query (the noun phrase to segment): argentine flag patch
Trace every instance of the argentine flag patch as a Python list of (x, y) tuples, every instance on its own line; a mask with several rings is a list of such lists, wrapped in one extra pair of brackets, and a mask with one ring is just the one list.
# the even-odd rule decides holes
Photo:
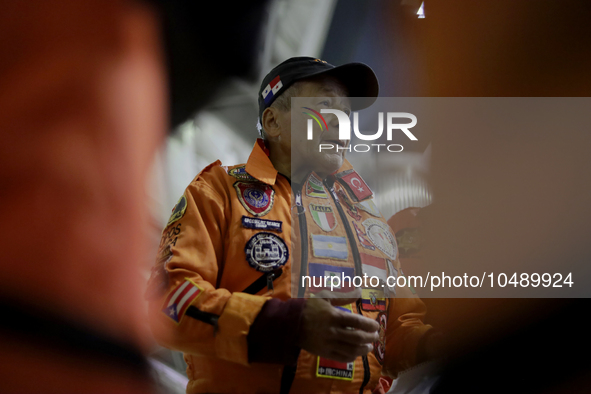
[(319, 235), (311, 234), (312, 248), (314, 256), (320, 258), (329, 258), (334, 259), (347, 260), (348, 256), (348, 250), (346, 237)]

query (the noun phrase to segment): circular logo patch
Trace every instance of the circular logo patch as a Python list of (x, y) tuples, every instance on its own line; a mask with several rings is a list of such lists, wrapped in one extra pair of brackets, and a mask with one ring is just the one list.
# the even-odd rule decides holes
[(376, 320), (379, 324), (379, 331), (378, 329), (379, 339), (374, 344), (374, 354), (379, 363), (383, 364), (385, 354), (386, 336), (386, 330), (387, 318), (385, 312), (380, 312)]
[(269, 197), (265, 194), (263, 190), (256, 188), (249, 188), (244, 191), (243, 196), (246, 202), (250, 205), (256, 208), (265, 208), (269, 203)]
[(391, 259), (395, 260), (398, 253), (396, 242), (393, 235), (391, 233), (387, 224), (375, 219), (367, 219), (362, 223), (366, 230), (367, 236), (374, 245)]
[(253, 236), (246, 244), (245, 249), (246, 258), (250, 266), (261, 272), (271, 272), (285, 265), (289, 256), (289, 252), (284, 240), (275, 234), (267, 232), (260, 232)]
[(274, 200), (274, 191), (272, 187), (268, 185), (260, 183), (250, 183), (237, 181), (234, 185), (239, 199), (244, 208), (250, 213), (255, 216), (264, 216), (271, 210)]

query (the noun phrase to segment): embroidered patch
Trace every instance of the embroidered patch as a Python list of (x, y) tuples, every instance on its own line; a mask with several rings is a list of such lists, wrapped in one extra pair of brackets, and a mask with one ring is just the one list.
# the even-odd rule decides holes
[(279, 75), (277, 75), (265, 88), (261, 93), (262, 96), (266, 105), (270, 105), (271, 102), (276, 95), (283, 86), (282, 82)]
[(339, 188), (337, 191), (337, 194), (340, 202), (342, 202), (344, 207), (346, 211), (354, 220), (359, 221), (363, 218), (361, 216), (358, 212), (357, 208), (349, 199), (345, 191)]
[[(353, 380), (354, 370), (354, 362), (339, 362), (321, 357), (317, 357), (317, 366), (316, 377), (328, 378), (351, 381)], [(351, 306), (338, 306), (335, 308), (348, 313), (352, 313)]]
[(250, 266), (261, 272), (271, 272), (285, 265), (289, 256), (289, 252), (284, 240), (275, 234), (266, 232), (259, 232), (248, 241), (245, 247), (246, 258)]
[(337, 194), (338, 197), (340, 202), (350, 209), (355, 211), (356, 213), (356, 208), (353, 203), (348, 196), (343, 188), (337, 184), (335, 187)]
[(336, 175), (340, 183), (346, 188), (350, 195), (354, 196), (357, 201), (362, 201), (374, 195), (369, 187), (357, 172), (353, 170), (348, 170)]
[(398, 272), (394, 267), (392, 261), (386, 259), (389, 275), (394, 279), (389, 281), (392, 286), (388, 286), (388, 284), (386, 284), (384, 288), (385, 296), (388, 298), (392, 298), (396, 296), (396, 283), (398, 276)]
[(245, 165), (242, 165), (228, 170), (228, 174), (240, 180), (247, 181), (256, 181), (256, 178), (247, 173), (245, 169)]
[(161, 310), (165, 315), (178, 324), (181, 320), (192, 301), (201, 295), (204, 290), (186, 277), (186, 280), (174, 288), (166, 299)]
[(271, 186), (260, 183), (249, 183), (238, 181), (234, 183), (234, 185), (239, 199), (244, 208), (250, 213), (255, 216), (264, 216), (270, 211), (273, 205), (275, 192)]
[(374, 354), (377, 360), (381, 364), (383, 364), (386, 348), (386, 338), (387, 318), (385, 312), (380, 312), (376, 320), (379, 324), (379, 331), (378, 329), (379, 339), (374, 344)]
[(322, 198), (326, 199), (328, 196), (321, 181), (312, 174), (311, 174), (306, 183), (306, 195), (311, 197)]
[(346, 237), (319, 235), (311, 234), (313, 254), (315, 257), (324, 258), (330, 258), (334, 259), (347, 260), (348, 256), (348, 250)]
[(406, 228), (401, 230), (396, 233), (396, 238), (401, 258), (402, 257), (410, 257), (419, 252), (421, 249), (423, 241), (421, 235), (420, 228)]
[(181, 223), (179, 223), (173, 227), (171, 226), (167, 227), (163, 230), (161, 240), (159, 246), (159, 251), (163, 250), (166, 245), (170, 245), (175, 246), (178, 239), (178, 237), (181, 232)]
[(386, 302), (383, 290), (377, 289), (362, 289), (361, 309), (365, 311), (386, 311)]
[(337, 225), (336, 217), (331, 206), (323, 205), (319, 205), (311, 203), (309, 205), (310, 214), (317, 225), (325, 232), (329, 232), (335, 229)]
[(352, 308), (351, 304), (347, 304), (349, 305), (340, 306), (336, 306), (334, 307), (344, 312), (348, 313), (352, 313)]
[(346, 208), (346, 211), (354, 220), (359, 221), (363, 218), (361, 216), (358, 212), (357, 214), (357, 210), (353, 211), (348, 208)]
[(353, 222), (353, 225), (357, 235), (359, 242), (363, 247), (371, 250), (375, 250), (375, 246), (368, 240), (366, 235), (357, 225), (357, 223)]
[[(370, 277), (377, 277), (382, 284), (386, 282), (388, 275), (386, 265), (386, 261), (384, 258), (378, 257), (361, 252), (359, 253), (361, 259), (363, 272)], [(372, 283), (371, 279), (369, 283)], [(374, 284), (370, 285), (374, 287)]]
[[(308, 287), (311, 293), (317, 293), (323, 290), (331, 290), (331, 283), (333, 284), (332, 291), (343, 293), (353, 291), (354, 289), (352, 282), (354, 275), (354, 267), (341, 267), (318, 263), (309, 263), (308, 268), (308, 274), (310, 278), (309, 282), (304, 282), (304, 285), (309, 285)], [(339, 282), (335, 279), (333, 283), (331, 277), (339, 277)], [(343, 280), (343, 277), (347, 277), (352, 278), (349, 280)]]
[(372, 199), (372, 200), (363, 201), (359, 203), (355, 204), (358, 208), (374, 216), (378, 217), (382, 217), (381, 213)]
[(242, 226), (246, 228), (261, 230), (272, 230), (282, 232), (282, 222), (280, 221), (270, 220), (257, 218), (253, 218), (246, 216), (242, 216)]
[(173, 223), (182, 218), (186, 210), (187, 206), (187, 201), (185, 195), (183, 194), (174, 207), (172, 211), (172, 213), (167, 223), (166, 227), (170, 226)]
[(387, 224), (376, 219), (367, 219), (362, 223), (365, 228), (367, 236), (374, 245), (391, 259), (395, 260), (398, 253), (395, 239), (391, 233), (388, 225)]

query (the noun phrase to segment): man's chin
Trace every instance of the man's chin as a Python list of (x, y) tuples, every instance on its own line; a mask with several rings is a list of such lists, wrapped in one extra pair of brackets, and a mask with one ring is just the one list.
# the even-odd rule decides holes
[(324, 177), (337, 171), (343, 164), (344, 160), (344, 156), (341, 151), (338, 153), (323, 153), (321, 157), (316, 161), (315, 172)]

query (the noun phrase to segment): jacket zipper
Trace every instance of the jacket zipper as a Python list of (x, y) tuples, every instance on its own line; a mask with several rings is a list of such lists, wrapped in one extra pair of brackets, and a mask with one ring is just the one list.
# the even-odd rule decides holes
[[(368, 357), (369, 356), (366, 355), (362, 356), (362, 360), (364, 369), (364, 378), (362, 383), (360, 387), (359, 394), (363, 394), (363, 391), (365, 387), (368, 383), (370, 379), (371, 375), (371, 373), (369, 365)], [(358, 300), (357, 303), (357, 310), (360, 315), (363, 315), (361, 309), (360, 300)]]
[(347, 218), (334, 189), (334, 180), (333, 183), (329, 185), (329, 178), (326, 178), (324, 181), (325, 186), (327, 187), (336, 207), (345, 228), (353, 254), (355, 266), (356, 275), (361, 275), (363, 274), (361, 262), (359, 252), (355, 238)]
[[(363, 273), (359, 251), (356, 241), (347, 218), (334, 189), (334, 178), (330, 184), (329, 177), (324, 180), (324, 184), (327, 188), (334, 202), (347, 234), (352, 251), (355, 265), (355, 270), (357, 275), (361, 275)], [(365, 387), (368, 383), (371, 375), (367, 354), (362, 357), (364, 372), (364, 378), (361, 386), (360, 387), (359, 393), (362, 394)], [(358, 300), (357, 305), (358, 314), (362, 315), (360, 304)]]
[(302, 278), (307, 275), (308, 255), (307, 223), (305, 216), (305, 208), (302, 203), (302, 188), (298, 186), (298, 190), (295, 194), (295, 200), (300, 230), (301, 255), (300, 270), (300, 276), (298, 279), (298, 298), (303, 298), (305, 293), (306, 288), (303, 285)]

